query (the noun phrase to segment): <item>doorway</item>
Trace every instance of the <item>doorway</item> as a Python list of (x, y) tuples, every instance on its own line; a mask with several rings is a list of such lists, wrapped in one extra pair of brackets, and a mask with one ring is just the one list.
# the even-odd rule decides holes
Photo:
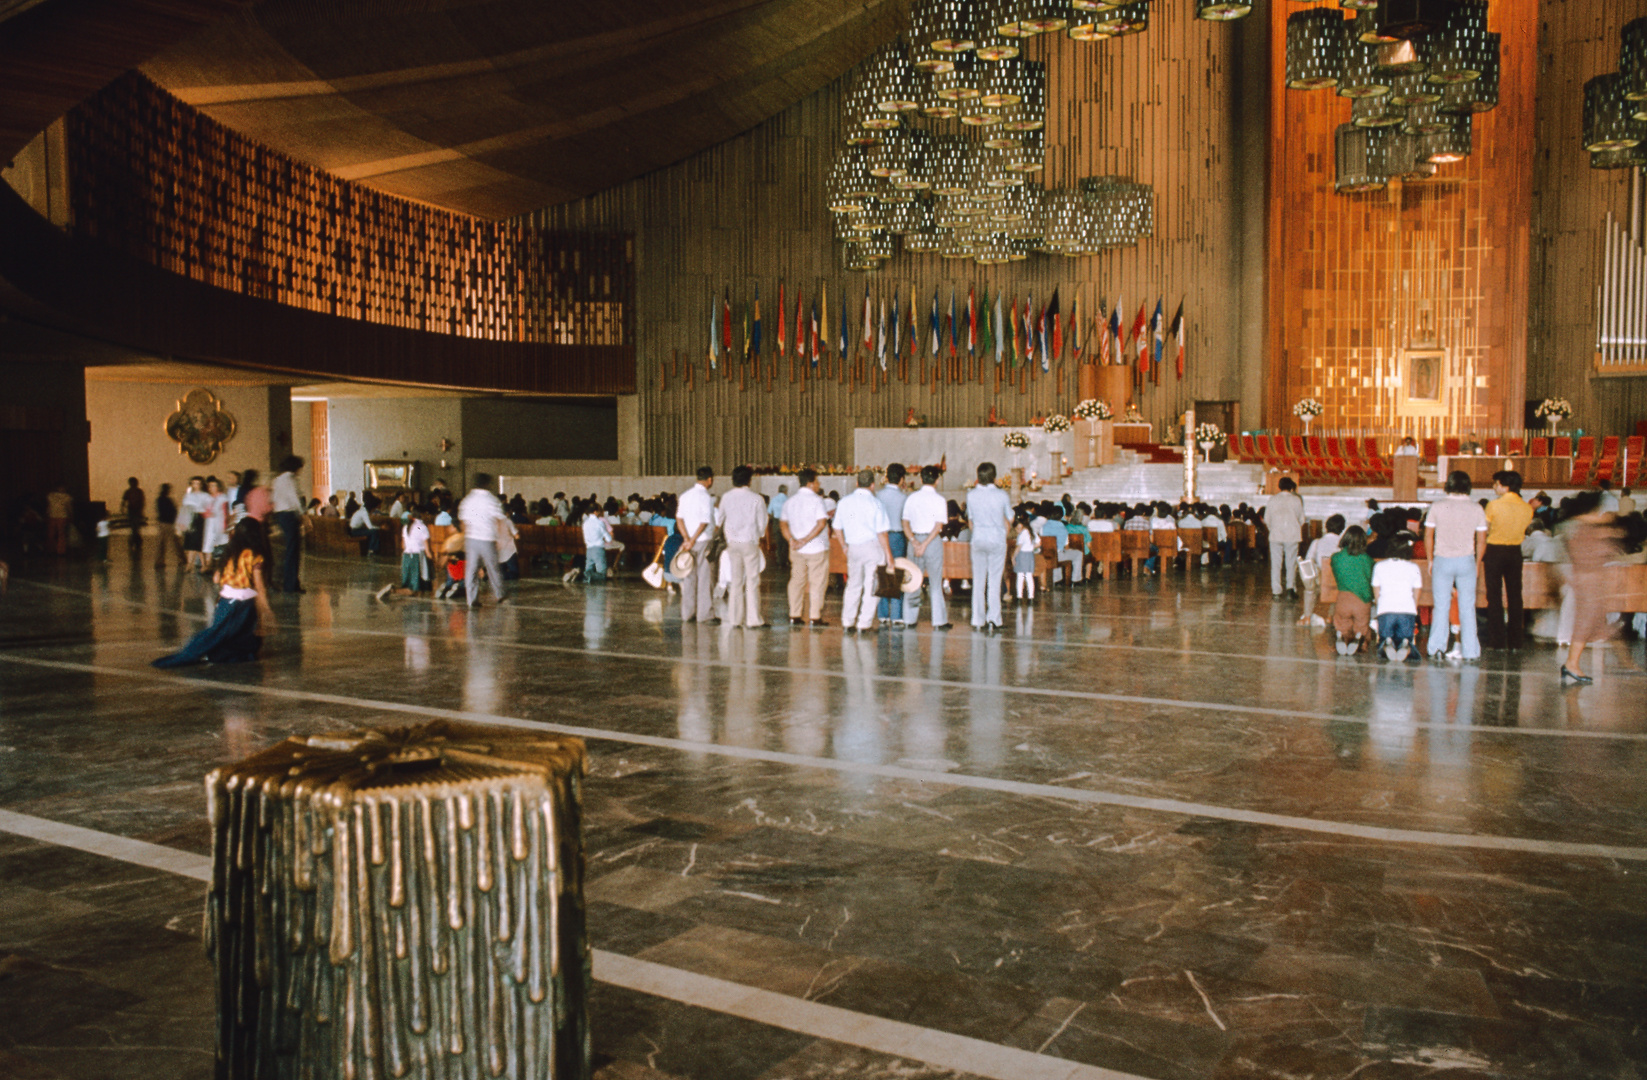
[(1229, 439), (1229, 444), (1212, 449), (1209, 459), (1215, 463), (1235, 458), (1235, 446), (1240, 430), (1240, 401), (1197, 401), (1194, 405), (1197, 424), (1210, 423), (1216, 424)]

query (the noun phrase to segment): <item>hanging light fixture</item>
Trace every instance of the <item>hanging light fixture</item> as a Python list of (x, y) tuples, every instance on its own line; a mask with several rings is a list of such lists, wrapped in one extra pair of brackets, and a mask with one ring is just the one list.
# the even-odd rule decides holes
[(891, 114), (915, 111), (919, 105), (919, 94), (916, 74), (901, 46), (895, 45), (881, 51), (871, 63), (866, 75), (871, 101), (877, 110)]
[(1585, 148), (1593, 152), (1627, 149), (1642, 142), (1644, 124), (1634, 118), (1634, 107), (1625, 96), (1626, 86), (1622, 73), (1610, 73), (1597, 76), (1586, 82), (1584, 88), (1583, 135)]
[(1044, 168), (1044, 136), (1042, 130), (1023, 131), (1020, 146), (1000, 151), (1003, 168), (1009, 171), (1028, 174), (1039, 172)]
[(1362, 128), (1349, 123), (1338, 127), (1335, 137), (1335, 160), (1336, 166), (1335, 189), (1339, 194), (1356, 194), (1380, 190), (1388, 185), (1385, 148), (1390, 128)]
[(1364, 42), (1355, 34), (1353, 24), (1345, 40), (1345, 64), (1337, 84), (1337, 93), (1341, 96), (1352, 98), (1383, 96), (1390, 91), (1391, 80), (1378, 64), (1378, 45)]
[(1397, 76), (1392, 80), (1390, 93), (1386, 96), (1390, 105), (1400, 108), (1435, 104), (1442, 99), (1442, 87), (1428, 81), (1423, 72), (1414, 72)]
[(1023, 101), (1026, 91), (1025, 67), (1021, 62), (1010, 58), (987, 65), (981, 84), (981, 101), (986, 105), (996, 108), (1018, 104)]
[(1427, 70), (1426, 50), (1429, 42), (1425, 35), (1409, 39), (1401, 39), (1378, 46), (1378, 65), (1380, 70), (1392, 76), (1421, 75)]
[(1069, 23), (1070, 6), (1067, 0), (1030, 0), (1026, 10), (1019, 22), (1027, 35), (1055, 32), (1064, 29)]
[(894, 255), (896, 248), (896, 238), (889, 232), (883, 231), (869, 234), (859, 242), (859, 253), (865, 258), (874, 260), (879, 263), (889, 259)]
[(1044, 127), (1045, 111), (1046, 68), (1043, 61), (1024, 61), (1021, 66), (1022, 78), (1020, 85), (1022, 96), (1016, 108), (1009, 111), (1002, 124), (1005, 128), (1015, 131), (1039, 130)]
[(1087, 227), (1087, 211), (1086, 200), (1080, 192), (1072, 189), (1059, 189), (1048, 194), (1047, 201), (1047, 226), (1044, 238), (1046, 248), (1057, 253), (1073, 249), (1078, 250), (1083, 246)]
[(1214, 21), (1228, 21), (1243, 18), (1250, 14), (1253, 5), (1247, 0), (1196, 0), (1196, 17), (1203, 20)]
[(1464, 160), (1473, 150), (1473, 114), (1453, 114), (1441, 114), (1448, 125), (1444, 130), (1419, 136), (1419, 160), (1428, 161), (1438, 165), (1455, 163)]
[(1458, 0), (1455, 8), (1441, 31), (1437, 34), (1431, 53), (1427, 77), (1432, 83), (1445, 84), (1474, 81), (1480, 77), (1488, 57), (1487, 0)]
[(963, 195), (970, 187), (975, 166), (974, 152), (970, 143), (961, 136), (942, 135), (935, 138), (932, 152), (937, 163), (932, 175), (933, 183), (932, 190), (939, 195)]
[(1448, 131), (1453, 126), (1454, 118), (1460, 115), (1470, 115), (1442, 111), (1438, 103), (1427, 103), (1414, 106), (1408, 109), (1402, 128), (1404, 133), (1414, 136), (1433, 135)]
[[(1638, 18), (1626, 24), (1621, 34), (1620, 65), (1625, 97), (1629, 100), (1637, 102), (1647, 101), (1647, 18)], [(1638, 119), (1647, 119), (1638, 111)]]
[(861, 210), (869, 199), (873, 197), (876, 185), (870, 175), (862, 152), (849, 152), (836, 159), (827, 185), (829, 209), (836, 212), (845, 212)]
[(1343, 9), (1356, 11), (1371, 10), (1377, 7), (1378, 0), (1339, 0), (1339, 7)]
[(981, 95), (981, 81), (982, 71), (972, 56), (956, 54), (954, 67), (949, 71), (936, 74), (932, 77), (932, 92), (936, 98), (953, 103), (977, 100)]
[(1617, 150), (1591, 152), (1591, 168), (1596, 169), (1617, 169), (1647, 167), (1647, 141), (1635, 146)]
[(1399, 40), (1396, 36), (1384, 32), (1377, 23), (1376, 7), (1359, 9), (1354, 21), (1353, 30), (1358, 40), (1365, 44), (1374, 45), (1386, 44)]
[(901, 129), (889, 132), (880, 144), (868, 150), (866, 156), (868, 170), (872, 176), (884, 179), (894, 179), (906, 175), (909, 168), (910, 142), (909, 133)]
[(1382, 0), (1374, 11), (1376, 26), (1382, 34), (1398, 39), (1411, 39), (1440, 29), (1452, 15), (1455, 0)]
[(887, 177), (893, 188), (906, 191), (920, 191), (931, 189), (936, 169), (933, 134), (923, 129), (911, 128), (899, 133), (906, 142), (905, 170), (901, 175)]
[(1437, 171), (1437, 164), (1421, 158), (1420, 139), (1404, 132), (1390, 135), (1384, 145), (1385, 160), (1384, 165), (1388, 177), (1406, 182), (1421, 182), (1434, 177)]
[(1124, 36), (1147, 29), (1149, 17), (1149, 0), (1133, 0), (1079, 18), (1066, 32), (1070, 38), (1083, 41), (1095, 41)]
[(1020, 54), (1020, 34), (1002, 34), (1000, 26), (1008, 18), (1004, 13), (1008, 5), (1002, 0), (974, 0), (973, 33), (975, 44), (974, 53), (982, 60), (993, 62), (1016, 57)]
[(1359, 127), (1388, 127), (1401, 125), (1406, 120), (1407, 110), (1394, 104), (1388, 95), (1352, 99), (1351, 122)]
[(1340, 13), (1330, 8), (1313, 8), (1292, 13), (1287, 20), (1286, 55), (1286, 85), (1292, 89), (1312, 90), (1336, 86), (1345, 65), (1346, 21)]

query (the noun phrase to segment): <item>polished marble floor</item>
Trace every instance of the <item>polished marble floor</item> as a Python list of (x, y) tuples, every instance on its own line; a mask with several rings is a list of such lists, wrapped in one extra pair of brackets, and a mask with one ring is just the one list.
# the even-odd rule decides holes
[(130, 564), (120, 549), (112, 566), (41, 563), (17, 568), (0, 615), (0, 1078), (203, 1077), (211, 1073), (212, 992), (200, 939), (204, 772), (291, 734), (455, 716), (549, 726), (590, 737), (588, 896), (596, 961), (595, 1074), (603, 1080), (808, 1080), (821, 1077), (1306, 1078), (1643, 1077), (1647, 1064), (1647, 683), (1609, 657), (1593, 686), (1563, 690), (1550, 646), (1462, 665), (1390, 665), (1336, 655), (1325, 633), (1296, 624), (1297, 606), (1272, 603), (1260, 566), (1060, 590), (1010, 612), (1001, 636), (921, 629), (863, 638), (786, 626), (778, 579), (768, 575), (768, 631), (680, 624), (677, 606), (631, 577), (601, 588), (529, 580), (504, 607), (373, 599), (390, 565), (310, 559), (305, 597), (276, 599), (282, 622), (262, 664), (159, 673), (146, 665), (201, 625), (211, 592), (200, 578)]

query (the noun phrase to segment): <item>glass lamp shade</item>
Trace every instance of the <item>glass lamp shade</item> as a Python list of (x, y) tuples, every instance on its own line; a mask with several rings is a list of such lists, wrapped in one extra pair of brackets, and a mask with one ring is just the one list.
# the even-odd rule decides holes
[(1344, 68), (1346, 41), (1344, 17), (1332, 8), (1313, 8), (1292, 13), (1287, 20), (1286, 55), (1286, 84), (1290, 89), (1312, 90), (1336, 86)]
[(1392, 38), (1410, 39), (1432, 32), (1442, 27), (1452, 15), (1456, 0), (1382, 0), (1374, 12), (1375, 22), (1380, 32)]
[(931, 188), (936, 170), (936, 162), (934, 150), (934, 137), (927, 130), (911, 128), (898, 133), (907, 143), (904, 174), (887, 178), (894, 188), (909, 191), (923, 191)]
[(1623, 77), (1625, 98), (1638, 102), (1647, 101), (1647, 18), (1638, 18), (1626, 24), (1622, 30), (1620, 54), (1620, 72)]
[(1415, 136), (1432, 135), (1447, 131), (1451, 128), (1454, 117), (1465, 114), (1442, 111), (1438, 102), (1413, 106), (1407, 112), (1402, 128), (1404, 133)]
[(1353, 24), (1346, 37), (1344, 67), (1337, 84), (1337, 93), (1341, 96), (1353, 98), (1382, 96), (1390, 92), (1391, 77), (1382, 71), (1378, 63), (1378, 45), (1366, 43), (1355, 36)]
[(889, 132), (880, 144), (867, 150), (866, 157), (869, 173), (874, 177), (886, 179), (902, 177), (909, 171), (910, 145), (909, 132), (899, 130)]
[(1436, 84), (1429, 82), (1423, 73), (1414, 72), (1400, 75), (1392, 80), (1390, 93), (1387, 97), (1391, 105), (1403, 108), (1414, 106), (1435, 104), (1442, 99), (1442, 88)]
[(1246, 0), (1196, 0), (1196, 18), (1209, 21), (1228, 21), (1243, 18), (1251, 13), (1252, 4)]
[(972, 57), (956, 55), (955, 66), (949, 71), (936, 74), (932, 77), (932, 93), (936, 98), (953, 103), (975, 100), (981, 97), (981, 71)]
[(986, 65), (985, 72), (980, 84), (980, 100), (986, 105), (995, 108), (1020, 104), (1027, 94), (1028, 73), (1024, 64), (1016, 59), (1009, 58)]
[(977, 45), (973, 37), (973, 11), (967, 0), (917, 0), (911, 13), (911, 43), (914, 50), (924, 55), (928, 51), (941, 54), (955, 54), (968, 52)]
[(1063, 29), (1069, 24), (1071, 9), (1068, 0), (1030, 0), (1026, 12), (1019, 23), (1029, 35), (1059, 31)]
[(836, 160), (832, 168), (827, 188), (830, 210), (840, 212), (860, 210), (874, 195), (876, 186), (861, 152), (849, 152)]
[(1021, 65), (1023, 78), (1019, 84), (1022, 95), (1020, 102), (1004, 111), (1003, 127), (1013, 131), (1023, 131), (1038, 130), (1044, 127), (1045, 117), (1046, 70), (1044, 62), (1036, 61), (1023, 61)]
[(1378, 49), (1378, 65), (1381, 70), (1393, 76), (1420, 74), (1426, 71), (1428, 66), (1426, 56), (1429, 45), (1429, 38), (1426, 34), (1414, 38), (1397, 40), (1380, 45)]
[(1406, 120), (1407, 110), (1392, 103), (1389, 95), (1353, 99), (1351, 115), (1353, 124), (1359, 127), (1388, 127), (1401, 125)]
[(1019, 146), (1001, 151), (1003, 167), (1009, 171), (1021, 173), (1033, 173), (1041, 171), (1045, 165), (1043, 132), (1039, 130), (1022, 132), (1023, 137)]
[(1335, 189), (1339, 194), (1355, 194), (1375, 191), (1387, 187), (1388, 175), (1385, 149), (1391, 128), (1361, 128), (1349, 123), (1338, 127), (1335, 137), (1335, 158), (1336, 166)]
[(880, 262), (891, 258), (896, 252), (896, 239), (891, 232), (882, 231), (869, 234), (858, 242), (860, 256)]
[(1627, 149), (1641, 143), (1645, 124), (1634, 117), (1634, 107), (1625, 96), (1626, 84), (1622, 73), (1615, 72), (1597, 76), (1586, 82), (1584, 88), (1583, 135), (1585, 148), (1593, 152)]
[(1071, 189), (1059, 189), (1047, 195), (1045, 243), (1048, 249), (1059, 252), (1084, 249), (1088, 224), (1087, 202), (1081, 192)]
[(1427, 78), (1438, 85), (1474, 81), (1480, 77), (1489, 53), (1487, 22), (1487, 6), (1485, 0), (1459, 0), (1442, 30), (1433, 37)]
[(1616, 150), (1591, 152), (1591, 168), (1596, 169), (1617, 169), (1641, 167), (1647, 167), (1647, 141), (1635, 146)]
[(870, 199), (862, 209), (846, 215), (848, 228), (855, 233), (862, 234), (884, 230), (887, 226), (889, 218), (888, 209), (877, 199)]
[(1437, 165), (1421, 158), (1421, 141), (1418, 137), (1405, 133), (1394, 133), (1384, 145), (1386, 173), (1393, 179), (1399, 179), (1405, 182), (1420, 182), (1431, 178), (1437, 173)]
[(1447, 123), (1447, 128), (1442, 131), (1419, 136), (1418, 160), (1431, 162), (1438, 165), (1452, 164), (1461, 161), (1470, 154), (1473, 148), (1473, 114), (1442, 114)]
[(880, 111), (889, 113), (913, 112), (919, 107), (919, 90), (917, 74), (900, 48), (892, 47), (882, 51), (871, 63), (866, 75), (871, 103)]
[(1383, 32), (1376, 19), (1376, 7), (1359, 9), (1354, 21), (1354, 32), (1357, 38), (1365, 44), (1376, 45), (1386, 44), (1399, 40), (1396, 36)]
[(1078, 19), (1067, 29), (1067, 35), (1074, 40), (1092, 41), (1123, 36), (1144, 31), (1148, 26), (1150, 6), (1148, 0), (1135, 0)]

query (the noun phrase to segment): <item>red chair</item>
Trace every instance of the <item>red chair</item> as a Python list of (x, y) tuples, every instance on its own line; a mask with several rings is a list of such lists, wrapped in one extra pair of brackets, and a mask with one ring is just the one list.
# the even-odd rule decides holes
[(1525, 438), (1518, 436), (1509, 438), (1508, 450), (1508, 454), (1512, 456), (1522, 456), (1525, 452)]
[(1530, 456), (1537, 457), (1545, 457), (1549, 456), (1549, 441), (1545, 436), (1533, 437)]
[(1488, 437), (1484, 443), (1484, 451), (1487, 456), (1497, 457), (1503, 455), (1502, 446), (1502, 440), (1497, 437)]
[(1426, 463), (1435, 464), (1440, 453), (1438, 440), (1433, 437), (1427, 437), (1422, 440), (1422, 458)]
[(1573, 462), (1571, 484), (1576, 487), (1584, 487), (1590, 485), (1594, 465), (1593, 461), (1580, 458), (1576, 458)]
[(1266, 469), (1274, 462), (1276, 456), (1271, 444), (1271, 437), (1267, 434), (1256, 435), (1257, 456)]
[(1595, 457), (1595, 436), (1581, 436), (1578, 442), (1576, 456), (1579, 460), (1588, 461), (1593, 461)]
[(1363, 459), (1364, 474), (1378, 481), (1386, 478), (1393, 477), (1393, 463), (1387, 461), (1380, 456), (1377, 446), (1376, 438), (1368, 437), (1363, 440)]
[(1461, 440), (1457, 435), (1445, 437), (1443, 441), (1443, 453), (1447, 456), (1451, 457), (1459, 455), (1461, 450)]
[(1572, 438), (1567, 436), (1554, 437), (1552, 449), (1552, 456), (1572, 459)]

